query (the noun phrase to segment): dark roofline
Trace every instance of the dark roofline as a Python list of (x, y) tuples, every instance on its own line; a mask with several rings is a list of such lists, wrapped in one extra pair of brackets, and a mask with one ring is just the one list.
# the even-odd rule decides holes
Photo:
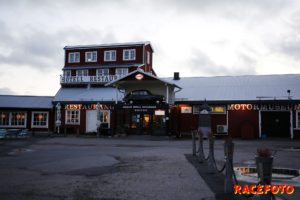
[(220, 101), (214, 100), (189, 100), (191, 101), (187, 100), (177, 101), (175, 99), (175, 104), (201, 104), (205, 103), (210, 104), (252, 104), (257, 103), (255, 104), (264, 103), (300, 103), (300, 102), (299, 98), (298, 100), (291, 99), (293, 100), (218, 100)]
[(80, 69), (102, 69), (119, 68), (128, 68), (132, 67), (136, 68), (141, 67), (145, 64), (140, 63), (136, 63), (134, 64), (119, 64), (103, 65), (87, 65), (65, 66), (61, 69), (64, 70)]
[(150, 45), (151, 48), (154, 53), (154, 50), (150, 42), (149, 41), (145, 41), (143, 42), (136, 42), (120, 43), (102, 44), (83, 45), (66, 46), (65, 45), (64, 50), (81, 49), (101, 48), (118, 47), (124, 47), (137, 46)]

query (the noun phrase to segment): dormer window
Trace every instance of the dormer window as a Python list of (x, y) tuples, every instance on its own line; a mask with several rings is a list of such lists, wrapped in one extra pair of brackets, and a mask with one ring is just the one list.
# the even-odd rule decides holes
[(88, 76), (88, 70), (86, 69), (82, 70), (76, 70), (76, 76)]
[(134, 49), (125, 49), (127, 50), (123, 50), (123, 60), (135, 60), (136, 58), (136, 50)]
[(85, 55), (85, 62), (97, 62), (97, 52), (95, 51), (91, 51), (93, 52), (86, 52)]
[(150, 64), (150, 52), (147, 51), (147, 64)]
[(72, 52), (74, 53), (69, 53), (68, 56), (68, 62), (71, 63), (79, 63), (80, 61), (80, 53), (78, 52)]
[(116, 61), (116, 50), (111, 50), (109, 51), (104, 51), (104, 61)]

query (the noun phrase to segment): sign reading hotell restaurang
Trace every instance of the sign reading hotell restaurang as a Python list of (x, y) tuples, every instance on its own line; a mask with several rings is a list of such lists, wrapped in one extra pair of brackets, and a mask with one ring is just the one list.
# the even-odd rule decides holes
[(107, 75), (105, 76), (61, 76), (61, 83), (83, 83), (87, 82), (94, 83), (106, 83), (111, 81), (116, 80), (122, 76), (116, 75)]
[[(94, 104), (85, 105), (79, 104), (66, 104), (65, 106), (65, 110), (96, 110), (96, 106), (98, 105)], [(103, 110), (110, 110), (114, 109), (114, 106), (110, 105), (100, 104), (100, 109)]]
[(231, 104), (227, 105), (227, 110), (254, 110), (269, 111), (273, 111), (271, 110), (278, 111), (287, 111), (296, 110), (300, 110), (300, 104), (288, 104), (284, 105), (280, 104), (243, 104)]

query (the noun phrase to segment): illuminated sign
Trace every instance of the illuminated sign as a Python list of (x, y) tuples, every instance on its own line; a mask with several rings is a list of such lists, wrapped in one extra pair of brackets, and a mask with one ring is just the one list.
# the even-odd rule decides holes
[(181, 107), (181, 113), (192, 113), (192, 107)]
[(165, 110), (155, 110), (155, 115), (157, 115), (164, 116), (165, 114)]
[[(83, 105), (81, 104), (66, 104), (65, 106), (65, 110), (96, 110), (96, 104)], [(103, 110), (111, 110), (115, 108), (111, 105), (100, 104), (100, 109)]]
[(134, 77), (138, 80), (141, 80), (145, 77), (141, 74), (138, 74)]
[(274, 110), (281, 111), (287, 111), (296, 110), (300, 110), (300, 104), (291, 105), (291, 104), (282, 105), (280, 104), (264, 104), (260, 105), (256, 104), (230, 104), (227, 106), (227, 110), (250, 110), (248, 111), (253, 110), (270, 111)]

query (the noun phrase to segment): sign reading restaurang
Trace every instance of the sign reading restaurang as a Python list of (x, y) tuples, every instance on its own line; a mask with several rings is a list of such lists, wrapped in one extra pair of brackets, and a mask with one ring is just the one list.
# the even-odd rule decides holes
[(227, 106), (227, 110), (255, 110), (270, 111), (275, 110), (282, 111), (299, 110), (300, 110), (300, 104), (288, 104), (284, 105), (280, 104), (260, 104), (262, 105), (254, 104), (230, 104)]
[(119, 79), (122, 76), (116, 75), (107, 75), (103, 76), (61, 76), (60, 78), (60, 82), (63, 83), (106, 83), (115, 80)]

